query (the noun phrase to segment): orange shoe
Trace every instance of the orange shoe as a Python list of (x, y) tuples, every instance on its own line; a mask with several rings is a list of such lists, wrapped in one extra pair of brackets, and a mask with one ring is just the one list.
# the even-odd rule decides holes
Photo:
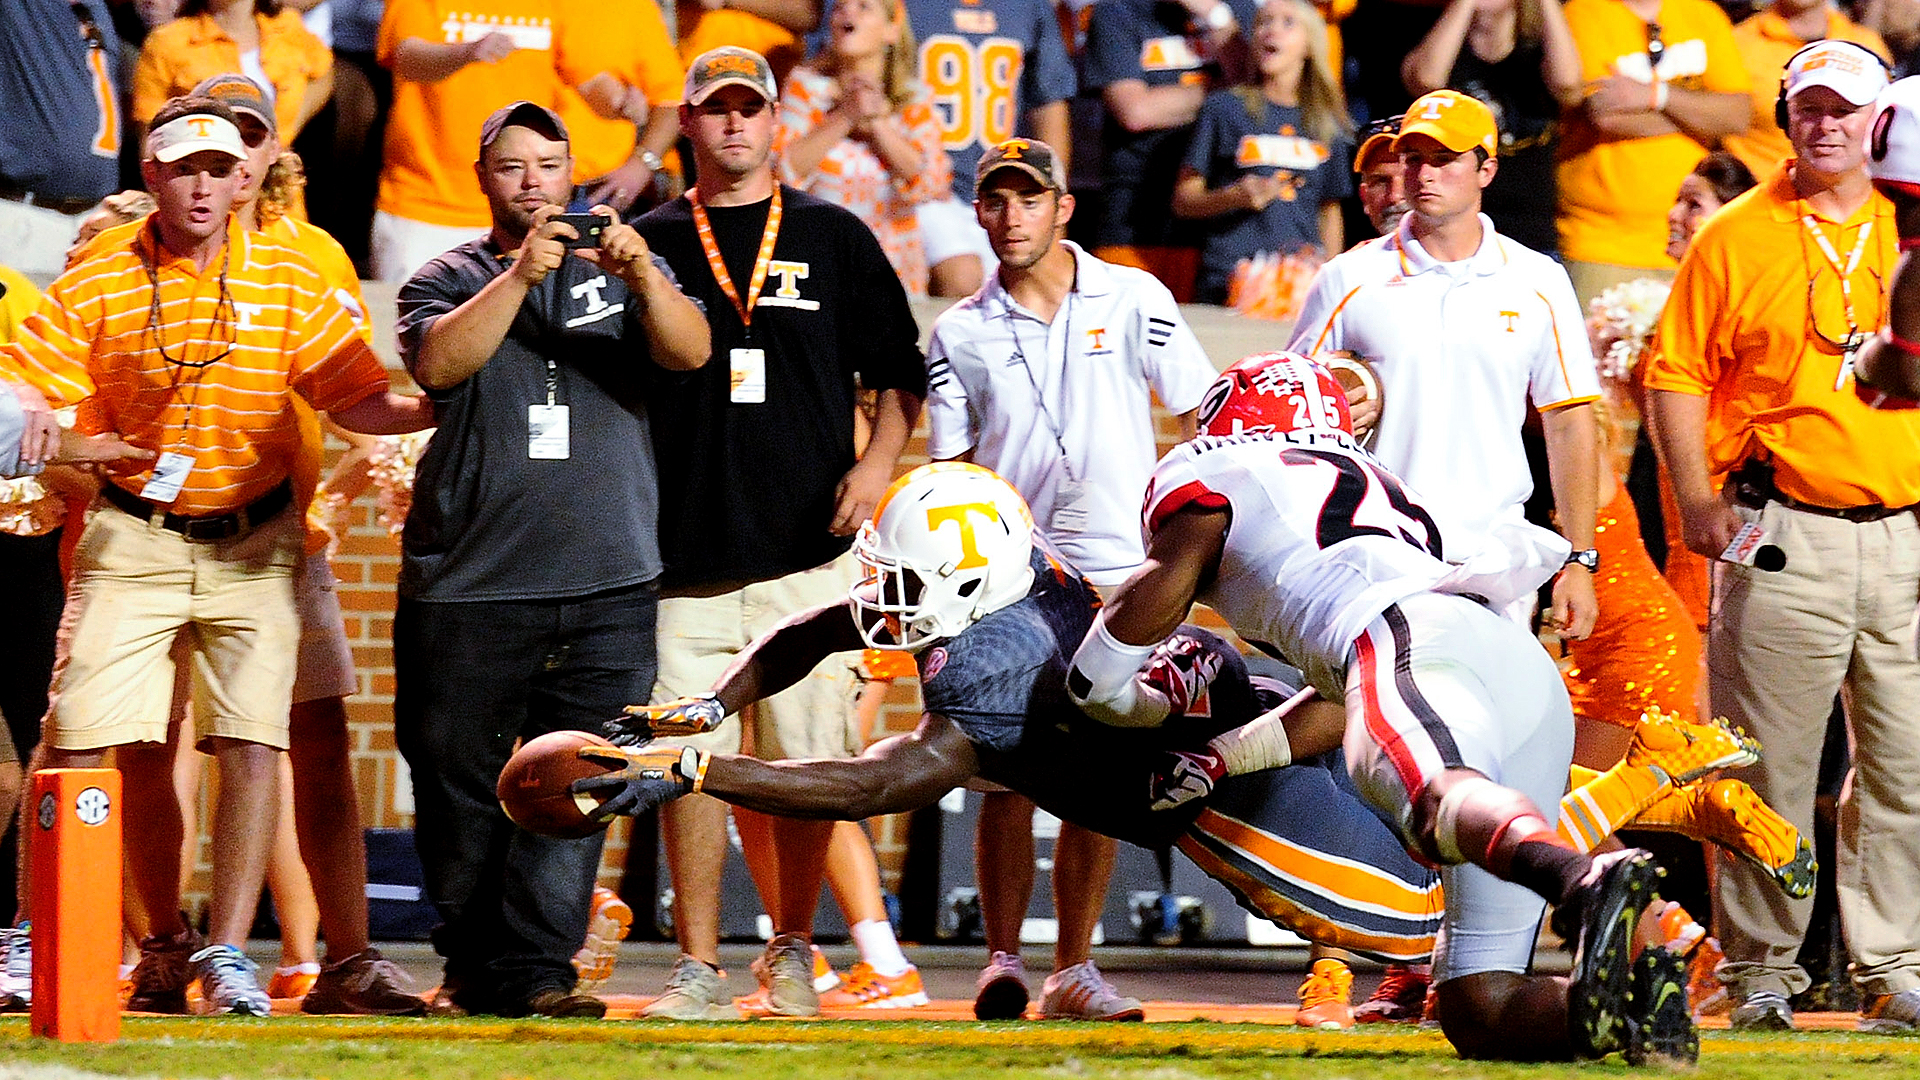
[(1687, 993), (1690, 1005), (1696, 1017), (1727, 1014), (1733, 1007), (1725, 985), (1718, 980), (1715, 970), (1724, 959), (1724, 954), (1716, 938), (1708, 937), (1702, 941), (1689, 960)]
[(897, 1009), (924, 1006), (930, 1003), (917, 968), (910, 964), (902, 975), (889, 977), (881, 975), (863, 961), (852, 966), (842, 985), (820, 995), (821, 1008)]
[(1720, 719), (1707, 724), (1696, 723), (1650, 708), (1637, 725), (1625, 757), (1628, 765), (1656, 767), (1666, 774), (1674, 785), (1683, 785), (1717, 769), (1753, 764), (1759, 760), (1760, 746), (1758, 742)]
[(572, 961), (577, 978), (575, 993), (589, 994), (604, 985), (610, 977), (618, 958), (620, 942), (628, 936), (634, 918), (632, 908), (612, 890), (597, 885), (592, 892), (589, 923), (584, 942)]
[(269, 999), (304, 999), (318, 978), (320, 967), (318, 963), (305, 963), (290, 967), (277, 967), (266, 989)]
[(1743, 781), (1725, 779), (1707, 783), (1696, 783), (1678, 787), (1642, 812), (1633, 822), (1633, 827), (1674, 832), (1719, 844), (1767, 869), (1790, 897), (1803, 898), (1813, 894), (1818, 868), (1812, 847), (1794, 826), (1784, 820)]
[(1338, 959), (1322, 958), (1313, 963), (1310, 976), (1300, 987), (1300, 1003), (1294, 1019), (1294, 1025), (1322, 1030), (1345, 1030), (1355, 1025), (1355, 1013), (1350, 1001), (1353, 976), (1347, 965)]

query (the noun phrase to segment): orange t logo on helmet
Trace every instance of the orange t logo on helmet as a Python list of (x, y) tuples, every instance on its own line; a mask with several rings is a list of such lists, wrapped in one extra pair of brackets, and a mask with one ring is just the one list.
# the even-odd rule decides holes
[(999, 520), (997, 510), (990, 503), (963, 503), (949, 506), (930, 508), (926, 511), (929, 531), (936, 531), (947, 522), (956, 523), (959, 529), (962, 556), (955, 569), (968, 569), (986, 565), (987, 559), (979, 553), (970, 513), (976, 512), (995, 522)]

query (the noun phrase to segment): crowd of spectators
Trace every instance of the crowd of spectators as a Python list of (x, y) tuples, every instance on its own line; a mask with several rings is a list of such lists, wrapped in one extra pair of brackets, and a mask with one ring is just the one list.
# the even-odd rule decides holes
[[(330, 951), (319, 1000), (343, 1011), (409, 1011), (365, 936), (365, 908), (340, 901), (351, 820), (321, 830), (319, 792), (341, 797), (340, 684), (303, 682), (315, 626), (330, 625), (322, 536), (296, 515), (314, 497), (322, 410), (344, 429), (402, 433), (437, 422), (405, 533), (396, 625), (396, 732), (416, 787), (418, 837), (447, 962), (436, 1009), (597, 1016), (575, 985), (598, 840), (543, 841), (507, 823), (491, 780), (516, 741), (649, 701), (697, 696), (755, 635), (795, 611), (845, 593), (847, 550), (890, 480), (924, 401), (931, 454), (997, 468), (1031, 503), (1042, 532), (1099, 587), (1117, 584), (1143, 557), (1127, 521), (1151, 460), (1150, 392), (1186, 419), (1207, 383), (1177, 301), (1298, 318), (1300, 350), (1366, 357), (1400, 405), (1378, 423), (1375, 451), (1477, 533), (1518, 517), (1544, 486), (1581, 554), (1638, 532), (1629, 476), (1635, 449), (1666, 468), (1643, 493), (1646, 545), (1608, 548), (1662, 567), (1626, 592), (1587, 561), (1560, 575), (1545, 624), (1567, 637), (1686, 618), (1709, 637), (1648, 662), (1781, 748), (1754, 786), (1812, 832), (1812, 777), (1835, 694), (1846, 689), (1868, 770), (1853, 796), (1875, 835), (1911, 834), (1894, 787), (1914, 742), (1885, 703), (1912, 697), (1911, 627), (1901, 655), (1878, 656), (1836, 630), (1792, 691), (1754, 675), (1785, 633), (1784, 610), (1830, 627), (1866, 623), (1790, 590), (1822, 579), (1722, 574), (1715, 599), (1740, 598), (1724, 617), (1705, 602), (1711, 561), (1741, 524), (1708, 483), (1741, 469), (1750, 517), (1788, 538), (1790, 566), (1826, 566), (1867, 532), (1888, 551), (1875, 586), (1913, 597), (1913, 429), (1836, 410), (1817, 455), (1801, 457), (1765, 427), (1751, 382), (1811, 350), (1842, 365), (1881, 321), (1895, 240), (1891, 208), (1864, 187), (1860, 112), (1920, 47), (1915, 0), (0, 0), (0, 374), (30, 384), (81, 429), (116, 432), (157, 452), (105, 481), (65, 464), (7, 491), (0, 566), (23, 585), (0, 701), (19, 762), (91, 764), (107, 754), (142, 777), (127, 788), (153, 843), (132, 860), (137, 1000), (173, 1008), (191, 977), (229, 1011), (265, 1012), (239, 949), (264, 876), (284, 750), (292, 748), (299, 856), (313, 872)], [(753, 1006), (787, 1014), (818, 1010), (808, 940), (821, 877), (834, 883), (864, 960), (845, 993), (854, 1005), (917, 993), (917, 981), (885, 924), (860, 832), (733, 811), (775, 936)], [(675, 890), (674, 927), (684, 954), (656, 1014), (709, 1019), (733, 1013), (717, 964), (718, 860), (727, 812), (691, 797), (661, 816)], [(1715, 923), (1737, 1017), (1789, 1024), (1807, 912), (1770, 901), (1765, 875), (1723, 873)], [(1884, 1017), (1889, 1000), (1920, 992), (1919, 874), (1904, 845), (1865, 860), (1872, 896), (1842, 891), (1864, 989)], [(698, 735), (767, 758), (855, 754), (856, 666), (828, 664), (807, 683)], [(1017, 917), (1030, 887), (1029, 806), (1008, 791), (990, 795), (980, 850), (990, 960), (983, 1016), (1026, 1004)], [(205, 935), (176, 917), (184, 814), (166, 698), (196, 701), (186, 728), (221, 763), (213, 908)], [(1057, 977), (1089, 1016), (1138, 1014), (1086, 953), (1113, 849), (1092, 833), (1068, 830)], [(1595, 372), (1580, 323), (1596, 301), (1680, 275), (1641, 376)], [(392, 395), (371, 349), (359, 277), (401, 286), (400, 358), (427, 395)], [(963, 296), (921, 356), (908, 299)], [(1806, 301), (1807, 327), (1767, 324), (1751, 283)], [(106, 507), (90, 518), (63, 591), (58, 539), (70, 507)], [(1123, 356), (1132, 376), (1080, 386), (1084, 353)], [(604, 214), (610, 226), (582, 257), (563, 210)], [(1613, 734), (1582, 735), (1582, 764), (1604, 769), (1625, 747)], [(219, 360), (252, 355), (273, 377), (225, 384)], [(180, 581), (216, 571), (233, 579), (215, 608)], [(1722, 232), (1701, 223), (1744, 188), (1759, 184)], [(12, 799), (21, 765), (0, 758), (0, 796)], [(1822, 123), (1853, 141), (1851, 159), (1821, 141)], [(134, 603), (142, 623), (88, 616)], [(783, 472), (752, 473), (741, 462), (781, 459)]]

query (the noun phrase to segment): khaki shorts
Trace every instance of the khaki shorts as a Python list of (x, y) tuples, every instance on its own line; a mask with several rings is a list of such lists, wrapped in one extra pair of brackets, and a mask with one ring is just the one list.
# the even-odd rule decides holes
[[(655, 703), (708, 691), (746, 645), (793, 613), (845, 598), (854, 577), (854, 562), (849, 554), (827, 565), (711, 597), (673, 597), (660, 600), (658, 636), (659, 672), (653, 695)], [(855, 757), (863, 750), (856, 727), (857, 670), (862, 654), (851, 652), (827, 657), (801, 682), (753, 706), (753, 754), (762, 759)], [(676, 740), (718, 753), (737, 753), (742, 745), (741, 717), (730, 714), (716, 731)]]
[(178, 632), (187, 627), (198, 733), (285, 748), (299, 630), (292, 579), (305, 542), (303, 517), (291, 508), (237, 541), (197, 544), (103, 503), (95, 503), (78, 544), (60, 635), (45, 735), (51, 746), (75, 752), (166, 739), (175, 666), (168, 653)]
[(295, 599), (300, 635), (292, 700), (295, 704), (322, 699), (348, 697), (358, 692), (356, 669), (336, 591), (337, 582), (325, 552), (304, 556), (295, 576)]

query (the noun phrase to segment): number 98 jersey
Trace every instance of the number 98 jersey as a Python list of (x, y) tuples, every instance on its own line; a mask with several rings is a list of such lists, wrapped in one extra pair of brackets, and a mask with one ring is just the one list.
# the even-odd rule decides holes
[(975, 168), (985, 149), (1017, 135), (1022, 111), (1073, 97), (1077, 81), (1054, 8), (1050, 0), (905, 0), (912, 30), (919, 49), (919, 77), (927, 89), (953, 169), (954, 196), (967, 204), (973, 201)]
[(1535, 589), (1563, 565), (1569, 545), (1557, 536), (1527, 524), (1499, 532), (1475, 551), (1454, 551), (1439, 522), (1398, 479), (1341, 432), (1299, 431), (1198, 437), (1164, 456), (1149, 481), (1144, 512), (1148, 540), (1174, 512), (1189, 506), (1230, 511), (1231, 519), (1216, 576), (1196, 599), (1217, 610), (1244, 639), (1300, 668), (1311, 685), (1330, 701), (1343, 701), (1349, 648), (1375, 617), (1398, 600), (1426, 591), (1458, 593), (1501, 604)]

